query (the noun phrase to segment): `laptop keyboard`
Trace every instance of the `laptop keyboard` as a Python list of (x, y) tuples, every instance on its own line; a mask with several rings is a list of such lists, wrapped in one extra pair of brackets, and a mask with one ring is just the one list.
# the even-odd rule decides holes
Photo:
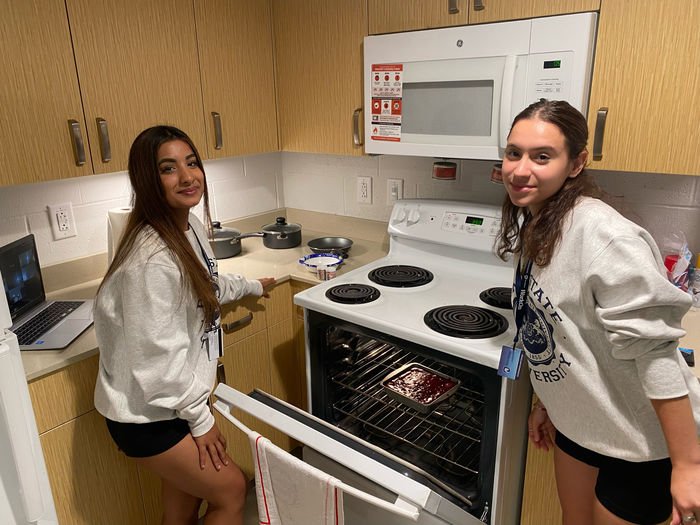
[(62, 301), (53, 303), (15, 331), (18, 341), (20, 345), (28, 345), (34, 342), (50, 329), (57, 324), (73, 311), (83, 304), (83, 301)]

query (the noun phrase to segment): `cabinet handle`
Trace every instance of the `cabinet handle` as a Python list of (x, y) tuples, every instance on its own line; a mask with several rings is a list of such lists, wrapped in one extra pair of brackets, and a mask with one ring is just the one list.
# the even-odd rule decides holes
[(603, 107), (598, 110), (594, 134), (593, 153), (593, 160), (602, 160), (602, 150), (608, 107)]
[(100, 143), (101, 157), (102, 162), (106, 163), (111, 160), (111, 149), (108, 130), (107, 121), (101, 117), (97, 117), (96, 119)]
[(217, 365), (217, 369), (216, 374), (218, 383), (222, 383), (226, 384), (226, 375), (224, 363), (220, 362)]
[(227, 324), (223, 324), (222, 327), (225, 331), (230, 331), (236, 328), (246, 324), (252, 321), (253, 317), (253, 313), (251, 311), (247, 316)]
[(85, 150), (80, 127), (78, 121), (70, 119), (68, 122), (71, 134), (71, 137), (76, 166), (81, 166), (85, 164)]
[(459, 13), (459, 9), (457, 6), (457, 0), (448, 0), (448, 13), (451, 14), (457, 14)]
[(222, 135), (221, 118), (219, 112), (211, 112), (212, 117), (213, 117), (215, 133), (215, 146), (214, 146), (216, 150), (222, 149), (223, 144), (222, 139)]
[(359, 130), (359, 118), (361, 111), (362, 113), (362, 108), (357, 108), (353, 114), (353, 141), (355, 146), (362, 146), (363, 144), (360, 139)]
[(476, 11), (483, 10), (484, 8), (483, 1), (481, 0), (474, 0), (474, 10)]

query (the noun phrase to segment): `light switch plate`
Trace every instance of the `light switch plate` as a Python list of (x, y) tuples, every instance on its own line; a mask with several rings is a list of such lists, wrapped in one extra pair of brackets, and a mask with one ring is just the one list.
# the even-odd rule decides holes
[(398, 200), (403, 199), (403, 179), (387, 179), (387, 205), (392, 205)]

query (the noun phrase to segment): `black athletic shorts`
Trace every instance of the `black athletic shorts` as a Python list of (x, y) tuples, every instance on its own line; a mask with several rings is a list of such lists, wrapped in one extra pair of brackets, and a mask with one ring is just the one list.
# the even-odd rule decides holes
[(576, 459), (599, 469), (595, 490), (596, 496), (602, 505), (615, 515), (630, 522), (642, 525), (651, 525), (663, 522), (670, 516), (672, 509), (672, 500), (670, 491), (671, 471), (671, 463), (669, 458), (659, 460), (640, 462), (632, 462), (605, 456), (580, 446), (557, 431), (555, 443), (562, 451)]
[(179, 418), (142, 424), (117, 422), (106, 418), (107, 427), (112, 438), (120, 450), (130, 457), (149, 457), (165, 452), (181, 441), (190, 431), (187, 421)]

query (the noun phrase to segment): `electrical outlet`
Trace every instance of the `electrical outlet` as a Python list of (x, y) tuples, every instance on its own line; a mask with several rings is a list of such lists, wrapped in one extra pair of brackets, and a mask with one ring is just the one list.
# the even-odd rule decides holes
[(403, 179), (387, 179), (387, 204), (392, 205), (398, 200), (403, 199)]
[(372, 178), (360, 176), (361, 177), (357, 177), (357, 202), (371, 204), (372, 202)]
[(49, 218), (54, 238), (56, 240), (72, 237), (77, 235), (71, 202), (60, 204), (48, 205)]

